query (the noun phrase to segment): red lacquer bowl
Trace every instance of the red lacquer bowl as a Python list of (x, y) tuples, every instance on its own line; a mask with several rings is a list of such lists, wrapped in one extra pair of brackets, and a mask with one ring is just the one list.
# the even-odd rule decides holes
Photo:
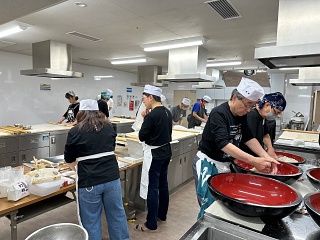
[(320, 226), (320, 192), (314, 192), (316, 193), (311, 193), (307, 194), (304, 198), (304, 202), (307, 210), (309, 214), (316, 223)]
[(303, 174), (303, 170), (296, 166), (285, 162), (282, 162), (276, 166), (279, 168), (276, 174), (271, 174), (264, 172), (252, 171), (253, 167), (253, 166), (240, 160), (237, 160), (237, 159), (232, 162), (234, 170), (239, 173), (248, 173), (263, 176), (270, 178), (272, 178), (278, 180), (287, 184), (292, 184), (298, 180), (301, 176)]
[(295, 160), (299, 162), (286, 162), (288, 163), (296, 165), (303, 164), (307, 161), (302, 157), (301, 156), (290, 153), (278, 151), (275, 151), (276, 155), (279, 157), (284, 156), (295, 159)]
[(261, 176), (237, 173), (224, 173), (209, 177), (207, 182), (211, 193), (216, 200), (220, 200), (227, 208), (241, 215), (259, 217), (266, 219), (280, 219), (289, 215), (297, 208), (302, 201), (302, 197), (301, 194), (291, 187), (279, 181)]
[(320, 190), (320, 168), (311, 168), (313, 169), (308, 169), (306, 172), (307, 177), (310, 182), (313, 186), (319, 190)]

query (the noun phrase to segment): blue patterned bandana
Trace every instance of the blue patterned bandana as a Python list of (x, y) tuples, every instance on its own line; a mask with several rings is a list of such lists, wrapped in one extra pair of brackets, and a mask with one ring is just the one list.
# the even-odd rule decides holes
[(266, 102), (268, 102), (270, 103), (272, 108), (275, 108), (281, 111), (285, 111), (284, 110), (286, 106), (286, 101), (283, 95), (279, 92), (274, 92), (276, 93), (265, 94), (263, 98), (259, 103), (259, 109), (263, 109), (262, 108)]

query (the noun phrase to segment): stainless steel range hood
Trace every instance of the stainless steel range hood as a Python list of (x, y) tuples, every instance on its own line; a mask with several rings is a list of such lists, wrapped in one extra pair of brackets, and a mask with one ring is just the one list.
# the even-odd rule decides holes
[(320, 67), (312, 67), (308, 68), (300, 68), (299, 71), (298, 79), (289, 79), (289, 83), (293, 85), (294, 86), (320, 86)]
[(42, 77), (55, 78), (79, 78), (83, 77), (83, 73), (77, 72), (72, 71), (72, 45), (50, 40), (41, 42), (33, 43), (32, 46), (32, 51), (33, 69), (25, 70), (21, 70), (20, 73), (21, 75)]
[(206, 74), (207, 55), (207, 51), (205, 48), (198, 46), (193, 46), (189, 47), (186, 47), (174, 49), (169, 49), (168, 68), (168, 75), (159, 75), (158, 79), (163, 81), (164, 80), (172, 82), (215, 82), (216, 78), (212, 76)]
[(221, 89), (226, 87), (226, 85), (223, 79), (222, 75), (220, 71), (215, 69), (209, 68), (207, 72), (211, 74), (212, 77), (219, 80), (207, 82), (200, 82), (196, 85), (192, 85), (192, 88), (195, 89)]
[(318, 29), (319, 24), (318, 11), (320, 7), (320, 1), (316, 0), (298, 1), (300, 0), (279, 0), (278, 25), (276, 46), (255, 48), (255, 59), (259, 60), (267, 66), (272, 69), (287, 67), (313, 67), (320, 66), (320, 33)]
[(152, 65), (148, 65), (146, 66), (138, 66), (138, 79), (137, 83), (131, 83), (132, 86), (138, 86), (143, 87), (147, 84), (160, 87), (167, 87), (168, 85), (163, 83), (159, 80), (157, 78), (162, 72), (162, 67), (160, 66)]

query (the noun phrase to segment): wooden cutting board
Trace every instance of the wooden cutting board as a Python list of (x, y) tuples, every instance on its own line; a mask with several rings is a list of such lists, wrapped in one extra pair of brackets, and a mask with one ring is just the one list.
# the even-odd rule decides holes
[(295, 140), (296, 139), (301, 140), (307, 142), (318, 142), (319, 135), (317, 134), (306, 133), (302, 132), (285, 131), (278, 137), (281, 139)]

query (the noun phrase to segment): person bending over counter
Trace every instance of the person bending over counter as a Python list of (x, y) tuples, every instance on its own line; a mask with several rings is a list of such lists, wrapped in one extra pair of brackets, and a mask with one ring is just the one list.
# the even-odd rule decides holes
[(60, 124), (67, 120), (66, 125), (69, 126), (73, 126), (77, 124), (76, 117), (79, 110), (79, 106), (78, 97), (73, 91), (70, 91), (65, 94), (65, 98), (67, 98), (70, 104), (68, 107), (67, 111), (65, 113), (57, 123)]
[[(276, 93), (265, 94), (261, 101), (247, 114), (247, 121), (254, 136), (258, 141), (262, 147), (267, 149), (267, 153), (273, 158), (277, 159), (273, 146), (271, 137), (270, 136), (268, 127), (266, 121), (267, 120), (271, 121), (276, 119), (279, 115), (280, 117), (286, 106), (286, 101), (283, 95), (279, 92), (274, 92)], [(244, 151), (254, 156), (258, 156), (242, 141), (240, 144), (240, 148)]]
[(200, 126), (202, 122), (206, 123), (208, 118), (207, 115), (205, 107), (212, 99), (209, 96), (205, 95), (200, 101), (195, 103), (192, 109), (191, 113), (188, 117), (188, 128), (193, 128), (196, 126)]
[[(208, 189), (207, 180), (210, 176), (220, 173), (230, 172), (229, 164), (235, 159), (239, 159), (254, 166), (259, 171), (266, 171), (272, 173), (276, 173), (278, 162), (267, 154), (253, 135), (248, 124), (246, 115), (263, 95), (263, 89), (258, 83), (246, 78), (242, 78), (240, 83), (237, 88), (233, 90), (230, 100), (212, 109), (202, 135), (202, 140), (200, 141), (198, 151), (194, 159), (193, 166), (193, 171), (196, 187), (196, 191), (200, 208), (198, 219), (204, 214), (204, 210), (212, 204), (214, 200)], [(239, 147), (241, 140), (255, 153), (260, 157), (255, 157), (241, 150)]]

